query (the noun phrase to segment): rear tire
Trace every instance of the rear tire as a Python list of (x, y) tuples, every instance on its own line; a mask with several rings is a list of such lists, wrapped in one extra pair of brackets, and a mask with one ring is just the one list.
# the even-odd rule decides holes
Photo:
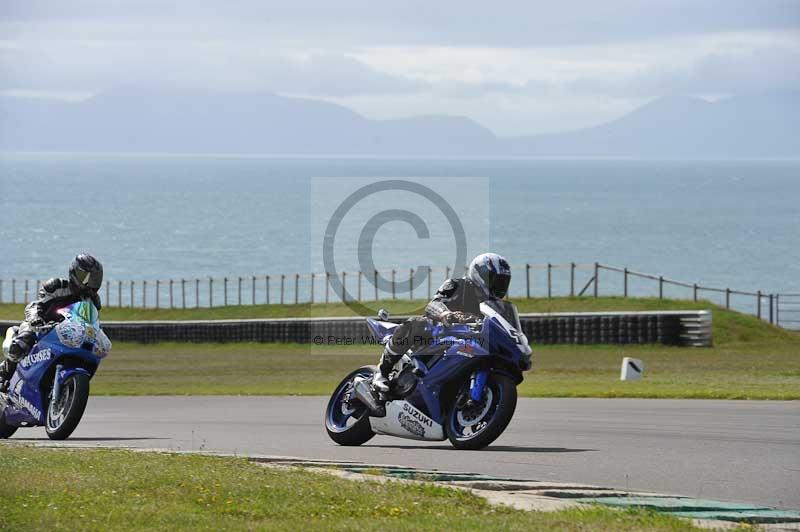
[[(358, 446), (370, 440), (376, 434), (372, 431), (369, 419), (369, 409), (360, 403), (353, 408), (343, 403), (344, 396), (352, 391), (352, 384), (353, 378), (359, 375), (371, 378), (378, 369), (374, 366), (365, 366), (350, 373), (336, 388), (331, 396), (325, 412), (325, 424), (328, 435), (336, 443), (343, 446)], [(355, 422), (347, 427), (347, 421), (351, 418), (355, 418)]]
[[(513, 417), (517, 402), (517, 391), (515, 382), (506, 375), (491, 373), (487, 381), (483, 399), (491, 403), (481, 408), (486, 408), (482, 415), (479, 410), (477, 417), (469, 421), (473, 425), (464, 425), (461, 420), (470, 416), (468, 409), (458, 409), (457, 401), (453, 401), (453, 405), (448, 412), (445, 425), (445, 432), (450, 442), (456, 449), (465, 450), (477, 450), (485, 448), (497, 439), (505, 430)], [(481, 422), (487, 423), (473, 432), (473, 427), (478, 427)], [(468, 384), (464, 385), (468, 394)], [(471, 432), (467, 436), (464, 432)], [(458, 393), (463, 393), (463, 388)]]
[(17, 431), (18, 427), (7, 424), (5, 420), (5, 414), (0, 412), (0, 439), (6, 439), (10, 437)]
[(84, 413), (89, 398), (89, 377), (79, 372), (68, 377), (61, 386), (61, 398), (52, 398), (48, 407), (45, 426), (48, 437), (53, 440), (63, 440), (69, 437), (77, 427)]

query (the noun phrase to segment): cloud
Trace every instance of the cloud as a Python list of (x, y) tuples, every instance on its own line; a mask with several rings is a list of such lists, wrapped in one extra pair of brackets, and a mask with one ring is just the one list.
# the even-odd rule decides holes
[(68, 4), (45, 0), (6, 3), (0, 11), (0, 92), (25, 97), (68, 98), (105, 91), (121, 85), (196, 91), (239, 92), (269, 91), (336, 101), (370, 117), (406, 117), (422, 113), (463, 114), (506, 134), (570, 129), (611, 119), (645, 101), (670, 93), (731, 93), (798, 88), (800, 61), (800, 7), (795, 0), (774, 0), (765, 4), (745, 0), (561, 1), (478, 2), (449, 0), (385, 3), (356, 0), (297, 0), (291, 3), (238, 0), (221, 6), (217, 1), (76, 0)]
[(772, 0), (766, 3), (746, 0), (607, 0), (600, 2), (588, 0), (562, 0), (555, 2), (544, 0), (499, 0), (491, 3), (469, 0), (407, 0), (403, 2), (377, 2), (369, 0), (295, 0), (291, 2), (256, 0), (238, 0), (221, 4), (216, 0), (114, 0), (75, 0), (68, 2), (56, 0), (27, 0), (23, 2), (4, 2), (0, 18), (25, 22), (52, 21), (62, 25), (86, 21), (125, 23), (139, 19), (197, 28), (213, 23), (217, 32), (227, 27), (227, 38), (267, 32), (282, 41), (304, 42), (309, 46), (351, 45), (361, 47), (387, 45), (524, 47), (604, 44), (722, 32), (800, 28), (800, 7), (795, 0)]
[(418, 91), (426, 87), (426, 82), (381, 72), (344, 53), (269, 50), (266, 46), (219, 42), (189, 42), (165, 47), (158, 43), (138, 43), (134, 46), (127, 42), (109, 41), (81, 42), (64, 41), (60, 42), (41, 42), (28, 46), (24, 43), (0, 43), (0, 71), (4, 72), (0, 85), (0, 90), (104, 91), (119, 85), (132, 85), (180, 89), (238, 92), (267, 91), (325, 97), (370, 94), (388, 94)]

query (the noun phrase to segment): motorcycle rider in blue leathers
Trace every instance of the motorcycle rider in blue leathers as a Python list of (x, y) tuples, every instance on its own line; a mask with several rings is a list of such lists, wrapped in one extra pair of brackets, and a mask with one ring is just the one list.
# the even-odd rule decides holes
[(56, 314), (53, 311), (86, 298), (90, 299), (98, 310), (102, 307), (98, 291), (103, 281), (103, 266), (97, 259), (85, 252), (77, 255), (70, 265), (68, 279), (53, 278), (43, 283), (38, 293), (38, 298), (27, 305), (25, 309), (25, 319), (19, 326), (5, 355), (5, 359), (0, 365), (0, 391), (7, 389), (8, 382), (15, 372), (18, 362), (26, 357), (36, 342), (36, 332), (47, 323), (58, 321), (64, 318)]
[(493, 253), (484, 253), (474, 258), (470, 264), (466, 276), (456, 279), (447, 279), (441, 286), (426, 307), (424, 316), (410, 318), (398, 327), (393, 334), (390, 342), (386, 344), (379, 365), (379, 371), (374, 374), (372, 385), (376, 392), (386, 392), (391, 388), (387, 376), (406, 351), (423, 345), (430, 339), (433, 321), (439, 322), (447, 326), (468, 321), (470, 317), (481, 315), (479, 303), (496, 298), (501, 299), (506, 296), (511, 278), (510, 264), (500, 255)]

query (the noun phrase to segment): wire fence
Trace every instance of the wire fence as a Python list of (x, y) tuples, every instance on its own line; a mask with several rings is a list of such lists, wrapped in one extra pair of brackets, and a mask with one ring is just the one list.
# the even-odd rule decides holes
[[(467, 268), (428, 267), (419, 268), (332, 273), (288, 274), (146, 280), (110, 280), (104, 283), (101, 293), (105, 307), (185, 309), (238, 305), (323, 303), (401, 299), (430, 299), (444, 279), (463, 275)], [(727, 308), (749, 313), (780, 326), (800, 329), (800, 294), (767, 293), (701, 285), (595, 262), (597, 263), (525, 264), (523, 277), (515, 276), (510, 293), (511, 297), (592, 297), (609, 296), (632, 297), (657, 297), (661, 299), (708, 300)], [(27, 279), (0, 279), (0, 303), (22, 303), (34, 299), (42, 281)]]

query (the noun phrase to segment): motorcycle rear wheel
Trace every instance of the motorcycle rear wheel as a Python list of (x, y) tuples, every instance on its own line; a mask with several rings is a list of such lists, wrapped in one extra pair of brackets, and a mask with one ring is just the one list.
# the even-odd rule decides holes
[(52, 398), (48, 407), (45, 424), (46, 432), (49, 438), (53, 440), (63, 440), (68, 438), (77, 427), (84, 413), (89, 398), (89, 377), (83, 374), (77, 373), (68, 377), (62, 384), (60, 398)]
[[(352, 381), (356, 376), (371, 377), (378, 369), (374, 366), (364, 366), (352, 372), (340, 382), (331, 396), (325, 412), (325, 427), (330, 438), (339, 445), (346, 446), (358, 446), (370, 440), (376, 434), (372, 431), (369, 419), (369, 411), (367, 407), (359, 402), (355, 404), (350, 404), (349, 394), (352, 393)], [(351, 419), (355, 420), (349, 426), (348, 423)]]
[[(482, 401), (469, 406), (459, 406), (457, 399), (448, 412), (445, 425), (445, 432), (453, 447), (462, 450), (477, 450), (485, 448), (497, 439), (505, 430), (513, 417), (517, 402), (517, 391), (516, 386), (512, 379), (504, 375), (491, 373), (487, 381)], [(457, 394), (469, 394), (469, 386), (468, 381)]]

